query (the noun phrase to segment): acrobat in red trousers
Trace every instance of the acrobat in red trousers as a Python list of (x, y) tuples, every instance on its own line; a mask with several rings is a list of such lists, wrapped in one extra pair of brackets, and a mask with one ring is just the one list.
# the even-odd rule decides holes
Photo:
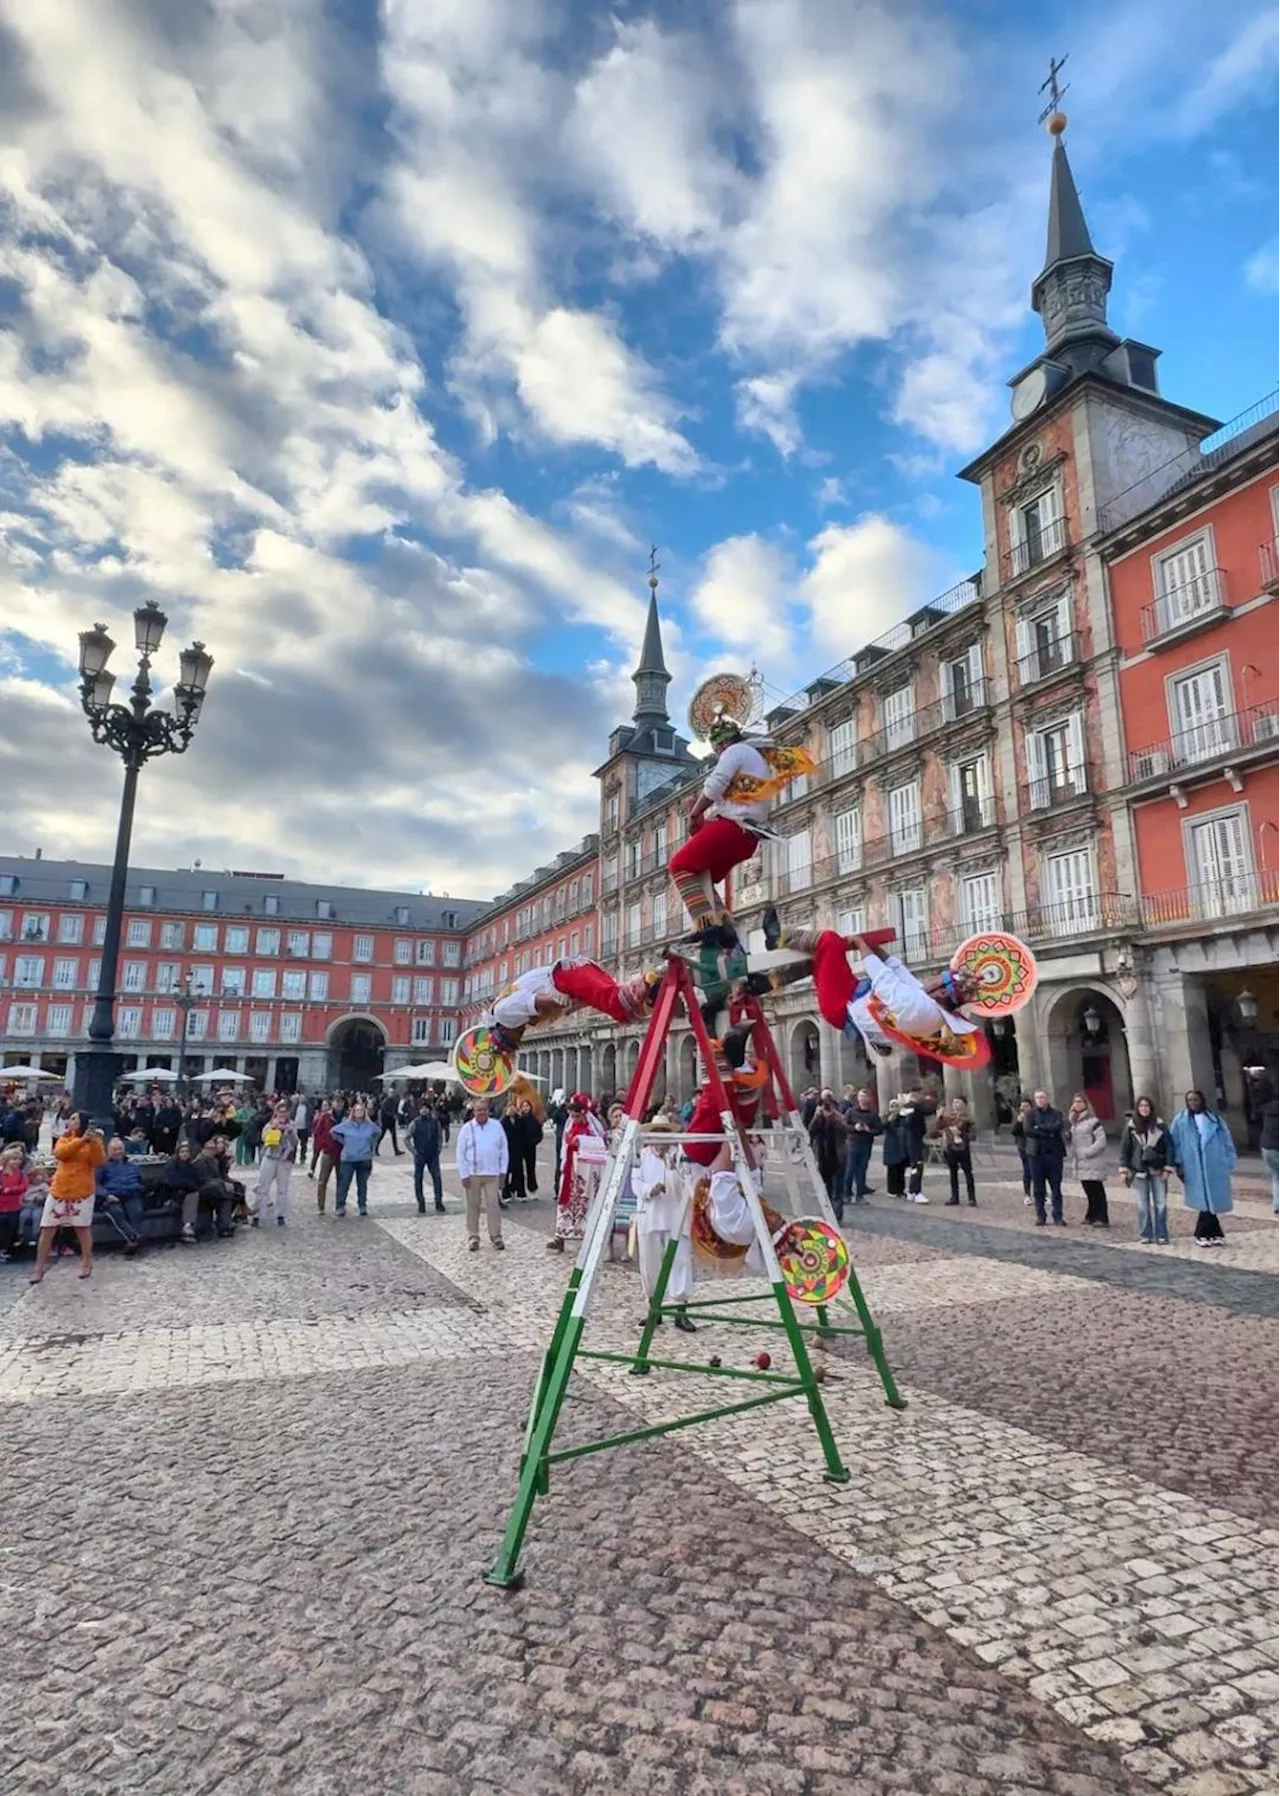
[(643, 977), (620, 984), (611, 977), (603, 967), (592, 961), (572, 962), (558, 962), (552, 972), (552, 982), (559, 991), (577, 1003), (591, 1008), (621, 1024), (633, 1022), (643, 1011), (649, 988)]
[(759, 838), (732, 819), (722, 817), (705, 820), (669, 861), (669, 873), (695, 928), (715, 920), (718, 906), (714, 887), (725, 880), (734, 867), (751, 859), (759, 849)]

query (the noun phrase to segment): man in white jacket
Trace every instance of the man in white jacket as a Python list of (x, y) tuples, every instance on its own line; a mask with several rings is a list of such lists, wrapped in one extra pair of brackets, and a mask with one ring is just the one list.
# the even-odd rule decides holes
[(457, 1145), (457, 1167), (464, 1189), (469, 1251), (477, 1252), (480, 1245), (480, 1212), (483, 1203), (491, 1245), (498, 1250), (504, 1249), (498, 1193), (508, 1170), (509, 1157), (506, 1133), (499, 1122), (491, 1117), (487, 1099), (479, 1098), (475, 1103), (472, 1118), (461, 1127)]
[[(657, 1283), (666, 1251), (672, 1238), (680, 1233), (664, 1300), (681, 1306), (672, 1317), (675, 1327), (685, 1332), (697, 1331), (684, 1306), (692, 1299), (694, 1287), (689, 1214), (674, 1144), (664, 1149), (660, 1140), (648, 1142), (642, 1151), (633, 1182), (637, 1200), (636, 1224), (639, 1267), (646, 1296), (651, 1297)], [(650, 1133), (672, 1133), (674, 1126), (668, 1118), (659, 1115), (646, 1126)]]

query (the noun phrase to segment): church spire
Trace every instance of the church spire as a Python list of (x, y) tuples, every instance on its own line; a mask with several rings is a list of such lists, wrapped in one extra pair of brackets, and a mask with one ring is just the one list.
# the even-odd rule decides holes
[(636, 707), (633, 717), (637, 728), (669, 727), (670, 721), (667, 709), (667, 691), (671, 678), (664, 661), (657, 597), (659, 582), (656, 548), (651, 548), (648, 582), (650, 598), (640, 659), (633, 677), (637, 695)]
[(1105, 354), (1120, 341), (1107, 325), (1107, 295), (1111, 286), (1112, 264), (1094, 250), (1063, 140), (1068, 120), (1059, 103), (1065, 90), (1056, 79), (1066, 59), (1051, 63), (1049, 77), (1041, 91), (1049, 90), (1050, 100), (1040, 118), (1054, 139), (1045, 266), (1032, 287), (1032, 307), (1042, 318), (1048, 352), (1070, 363), (1094, 361), (1100, 347)]

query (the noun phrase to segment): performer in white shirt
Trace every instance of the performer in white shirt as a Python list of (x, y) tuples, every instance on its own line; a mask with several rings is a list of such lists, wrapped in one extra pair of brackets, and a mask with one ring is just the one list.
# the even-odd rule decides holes
[(700, 931), (729, 921), (728, 911), (717, 902), (715, 887), (726, 879), (734, 866), (753, 858), (765, 833), (771, 798), (799, 775), (815, 771), (815, 765), (803, 748), (780, 748), (748, 742), (737, 723), (723, 716), (711, 725), (707, 736), (718, 757), (691, 812), (691, 837), (669, 860), (669, 872), (695, 928)]
[(491, 1118), (487, 1099), (482, 1097), (475, 1101), (472, 1118), (461, 1126), (457, 1144), (457, 1167), (464, 1190), (469, 1251), (478, 1251), (480, 1244), (480, 1211), (483, 1203), (491, 1245), (498, 1250), (503, 1250), (499, 1190), (508, 1170), (509, 1154), (506, 1132), (496, 1119)]
[(647, 1015), (662, 974), (651, 970), (623, 983), (614, 980), (601, 965), (581, 956), (571, 956), (537, 967), (519, 976), (495, 998), (482, 1019), (494, 1031), (495, 1045), (506, 1052), (515, 1053), (527, 1028), (558, 1019), (572, 1011), (587, 1006), (622, 1024), (632, 1023)]
[[(636, 1222), (639, 1265), (646, 1296), (653, 1296), (668, 1245), (678, 1233), (679, 1238), (665, 1295), (666, 1300), (681, 1306), (672, 1317), (675, 1328), (685, 1332), (697, 1332), (684, 1307), (692, 1297), (694, 1287), (688, 1211), (683, 1180), (678, 1169), (678, 1152), (674, 1146), (663, 1148), (660, 1143), (650, 1142), (643, 1147), (633, 1182), (637, 1200)], [(650, 1133), (672, 1132), (675, 1126), (667, 1117), (657, 1116), (646, 1127)]]

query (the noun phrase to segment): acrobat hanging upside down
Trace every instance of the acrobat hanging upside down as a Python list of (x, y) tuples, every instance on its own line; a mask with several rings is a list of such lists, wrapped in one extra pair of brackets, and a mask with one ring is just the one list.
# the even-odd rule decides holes
[(602, 966), (584, 957), (568, 957), (531, 969), (506, 987), (494, 1000), (483, 1018), (499, 1051), (512, 1055), (519, 1046), (526, 1029), (555, 1020), (578, 1008), (591, 1008), (620, 1024), (633, 1023), (647, 1015), (662, 974), (653, 969), (625, 982), (615, 981)]

